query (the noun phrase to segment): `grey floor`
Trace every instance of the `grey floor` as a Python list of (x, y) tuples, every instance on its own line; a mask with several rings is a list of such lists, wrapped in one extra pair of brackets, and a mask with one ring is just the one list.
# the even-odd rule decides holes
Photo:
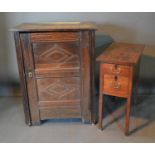
[(1, 97), (0, 100), (0, 142), (78, 142), (76, 143), (85, 142), (94, 142), (92, 143), (101, 142), (155, 142), (155, 96), (141, 96), (139, 100), (140, 103), (135, 106), (133, 106), (132, 111), (130, 133), (130, 135), (126, 137), (123, 133), (124, 116), (120, 116), (124, 110), (124, 106), (120, 106), (120, 107), (113, 111), (113, 113), (107, 115), (103, 121), (104, 127), (103, 131), (98, 130), (97, 126), (88, 124), (83, 124), (80, 122), (69, 122), (71, 121), (65, 122), (46, 122), (39, 126), (29, 127), (25, 125), (24, 121), (24, 117), (22, 103), (22, 98), (12, 97)]

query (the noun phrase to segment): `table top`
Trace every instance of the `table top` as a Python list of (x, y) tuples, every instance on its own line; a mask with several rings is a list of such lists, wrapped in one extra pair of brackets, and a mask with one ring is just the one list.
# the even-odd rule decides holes
[(136, 65), (138, 62), (141, 55), (143, 51), (145, 46), (143, 45), (136, 44), (124, 43), (112, 43), (112, 45), (110, 45), (98, 58), (97, 56), (97, 61), (105, 63), (113, 63), (117, 64), (132, 65)]
[(96, 30), (97, 28), (96, 24), (92, 22), (50, 22), (46, 23), (48, 22), (45, 22), (41, 23), (25, 23), (18, 25), (10, 30), (13, 31), (25, 32), (32, 31), (50, 31), (67, 30), (78, 30), (76, 29), (83, 30)]

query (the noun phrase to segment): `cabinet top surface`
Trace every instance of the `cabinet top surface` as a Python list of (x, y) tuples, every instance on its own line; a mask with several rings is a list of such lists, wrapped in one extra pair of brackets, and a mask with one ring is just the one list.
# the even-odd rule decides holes
[(49, 23), (25, 23), (18, 25), (10, 30), (13, 31), (26, 32), (31, 31), (57, 31), (74, 30), (96, 30), (97, 28), (96, 24), (92, 22), (53, 22)]
[(120, 64), (129, 65), (133, 65), (137, 64), (140, 57), (145, 46), (143, 45), (134, 44), (124, 43), (114, 43), (108, 47), (101, 55), (97, 57), (97, 61), (105, 63), (111, 63)]

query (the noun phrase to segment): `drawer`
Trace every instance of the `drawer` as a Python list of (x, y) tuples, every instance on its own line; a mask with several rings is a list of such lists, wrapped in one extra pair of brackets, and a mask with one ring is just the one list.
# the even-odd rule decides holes
[(112, 75), (108, 74), (104, 74), (103, 81), (103, 92), (106, 94), (116, 96), (114, 95), (121, 97), (126, 97), (128, 95), (129, 89), (129, 79), (128, 77), (120, 76)]
[(105, 75), (106, 74), (118, 75), (123, 76), (129, 76), (130, 71), (130, 67), (128, 66), (119, 65), (115, 64), (102, 64), (102, 69)]

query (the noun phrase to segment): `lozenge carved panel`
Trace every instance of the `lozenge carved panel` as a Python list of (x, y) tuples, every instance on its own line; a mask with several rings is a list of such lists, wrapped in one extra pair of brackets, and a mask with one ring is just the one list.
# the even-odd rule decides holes
[(33, 43), (33, 51), (35, 64), (35, 68), (38, 69), (46, 68), (55, 69), (61, 69), (76, 68), (80, 68), (80, 64), (79, 49), (79, 42), (69, 42), (65, 43), (61, 42), (57, 43), (49, 43), (45, 42), (43, 43)]
[(39, 101), (63, 101), (61, 100), (75, 101), (80, 100), (80, 78), (78, 77), (64, 77), (62, 78), (45, 78), (37, 79), (38, 91)]

